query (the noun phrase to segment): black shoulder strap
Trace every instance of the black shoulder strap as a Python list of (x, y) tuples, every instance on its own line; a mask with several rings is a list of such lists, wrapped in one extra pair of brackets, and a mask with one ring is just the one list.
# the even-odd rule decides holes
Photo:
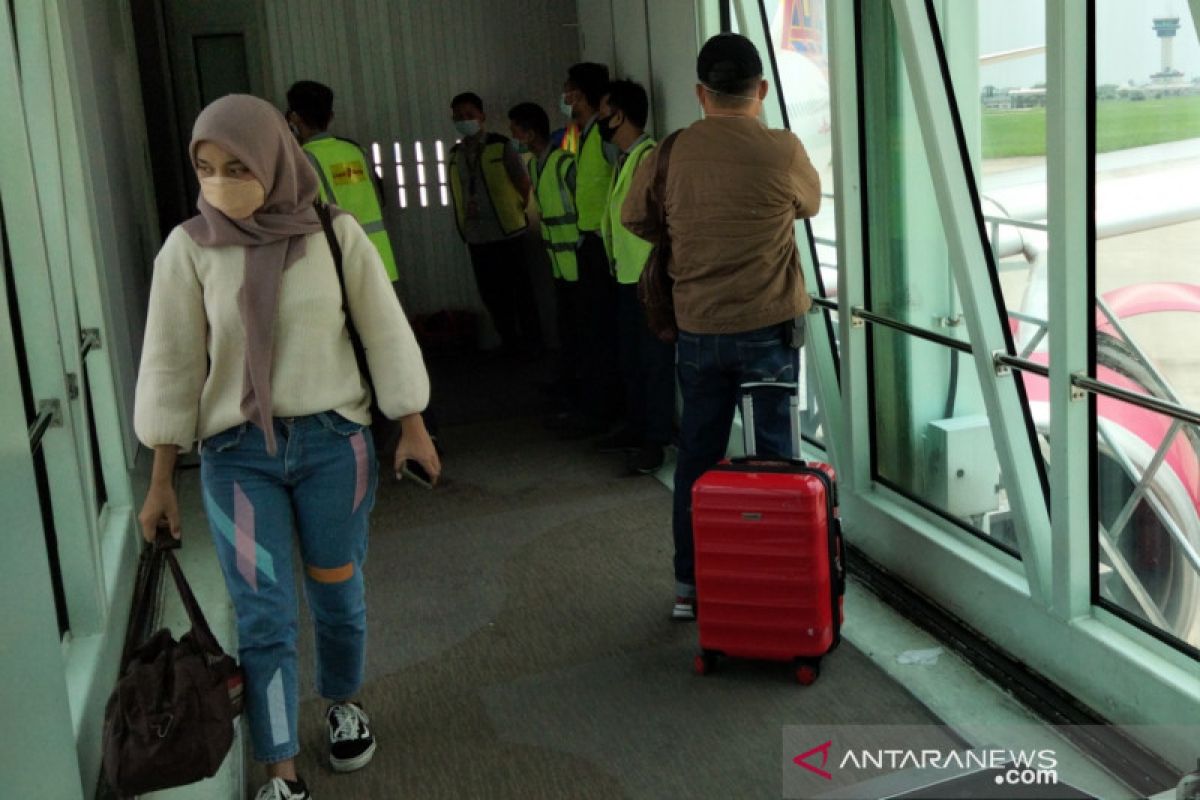
[(335, 265), (341, 290), (342, 308), (347, 329), (360, 373), (370, 386), (370, 374), (363, 344), (354, 325), (348, 301), (343, 263), (343, 253), (332, 226), (332, 215), (328, 205), (317, 200), (313, 204), (322, 225)]
[(317, 199), (314, 203), (314, 207), (319, 218), (334, 260), (343, 294), (343, 308), (346, 309), (345, 284), (342, 255), (340, 244), (332, 228), (332, 217), (330, 207), (326, 204)]

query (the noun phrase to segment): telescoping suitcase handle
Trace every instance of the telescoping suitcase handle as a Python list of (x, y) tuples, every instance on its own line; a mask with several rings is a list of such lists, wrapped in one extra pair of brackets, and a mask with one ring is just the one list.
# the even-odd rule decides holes
[(743, 438), (745, 458), (751, 458), (758, 455), (753, 406), (753, 390), (760, 389), (790, 392), (789, 403), (789, 423), (792, 449), (791, 460), (804, 464), (801, 454), (802, 439), (799, 424), (800, 393), (803, 385), (799, 382), (754, 381), (741, 384), (741, 409), (743, 425)]

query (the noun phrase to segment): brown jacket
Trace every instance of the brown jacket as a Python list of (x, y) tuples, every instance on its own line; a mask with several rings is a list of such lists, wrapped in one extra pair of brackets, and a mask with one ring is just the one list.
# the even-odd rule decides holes
[[(673, 251), (669, 271), (673, 280), (677, 325), (684, 331), (705, 334), (746, 332), (788, 320), (807, 311), (812, 303), (804, 287), (795, 238), (794, 220), (816, 215), (820, 201), (820, 180), (797, 136), (786, 130), (770, 130), (756, 119), (745, 117), (708, 117), (681, 131), (671, 152), (666, 183), (667, 227)], [(659, 199), (653, 189), (660, 147), (647, 154), (635, 176), (621, 215), (623, 225), (642, 238), (655, 243), (661, 236)]]

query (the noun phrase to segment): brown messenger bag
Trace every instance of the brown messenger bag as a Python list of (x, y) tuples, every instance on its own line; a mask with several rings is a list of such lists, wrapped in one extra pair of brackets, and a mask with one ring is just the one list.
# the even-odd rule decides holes
[(675, 342), (678, 333), (673, 297), (673, 281), (669, 273), (671, 249), (666, 210), (666, 183), (671, 151), (679, 132), (675, 131), (659, 143), (653, 191), (660, 210), (660, 225), (659, 240), (652, 248), (638, 282), (638, 296), (645, 311), (648, 326), (657, 338), (665, 342)]

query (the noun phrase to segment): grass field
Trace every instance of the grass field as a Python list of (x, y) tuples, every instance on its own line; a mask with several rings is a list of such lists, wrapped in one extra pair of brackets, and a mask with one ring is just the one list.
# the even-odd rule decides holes
[[(1115, 100), (1097, 102), (1097, 152), (1106, 152), (1179, 140), (1200, 137), (1200, 95), (1141, 101)], [(1046, 109), (1040, 108), (1016, 111), (984, 111), (982, 119), (983, 131), (983, 158), (993, 158), (1045, 155)]]

